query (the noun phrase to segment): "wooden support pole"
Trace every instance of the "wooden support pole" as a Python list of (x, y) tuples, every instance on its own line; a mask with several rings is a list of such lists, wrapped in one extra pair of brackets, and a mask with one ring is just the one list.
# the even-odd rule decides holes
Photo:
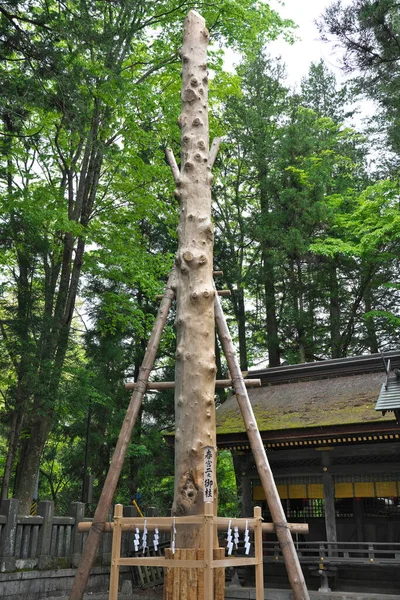
[(140, 385), (133, 392), (119, 436), (104, 485), (94, 517), (93, 522), (86, 541), (70, 595), (70, 600), (82, 600), (94, 559), (100, 543), (101, 537), (123, 465), (126, 453), (145, 392), (150, 373), (152, 369), (163, 330), (174, 295), (173, 288), (175, 284), (175, 271), (173, 270), (168, 280), (163, 300), (160, 305), (139, 373), (138, 381)]
[(264, 600), (264, 590), (263, 567), (263, 556), (262, 533), (262, 515), (260, 507), (256, 506), (254, 509), (254, 519), (258, 520), (254, 528), (254, 537), (255, 555), (257, 562), (255, 569), (256, 597), (256, 600)]
[(295, 600), (309, 600), (309, 595), (298, 558), (276, 486), (250, 401), (247, 392), (226, 321), (219, 298), (216, 294), (214, 301), (215, 305), (215, 315), (219, 337), (223, 348), (234, 385), (235, 392), (246, 429), (257, 469), (273, 521), (277, 529), (276, 533), (279, 541), (293, 594)]
[[(149, 391), (153, 391), (169, 389), (175, 389), (175, 382), (161, 381), (163, 382), (148, 382), (146, 390)], [(214, 385), (219, 388), (225, 388), (233, 386), (233, 382), (230, 378), (225, 380), (217, 380)], [(245, 379), (244, 382), (247, 387), (261, 387), (261, 379)], [(130, 390), (135, 390), (138, 384), (135, 382), (125, 384), (125, 389)]]

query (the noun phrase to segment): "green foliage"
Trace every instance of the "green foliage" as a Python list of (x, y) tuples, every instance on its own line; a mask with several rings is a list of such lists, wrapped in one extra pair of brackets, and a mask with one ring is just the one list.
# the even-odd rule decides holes
[[(398, 3), (394, 0), (381, 0), (377, 2), (370, 0), (355, 0), (345, 6), (341, 1), (337, 1), (327, 8), (319, 24), (320, 31), (324, 39), (335, 41), (343, 50), (343, 69), (353, 75), (354, 83), (359, 94), (370, 98), (380, 106), (381, 115), (375, 116), (374, 129), (381, 134), (384, 130), (388, 135), (388, 140), (397, 157), (400, 150), (400, 119), (398, 98), (400, 86), (400, 24)], [(398, 168), (398, 160), (394, 163)]]
[(232, 518), (240, 516), (240, 498), (238, 497), (235, 473), (231, 453), (225, 449), (218, 452), (217, 469), (218, 495), (218, 512), (219, 516), (224, 516)]
[[(170, 0), (154, 3), (130, 0), (121, 3), (74, 1), (62, 7), (56, 2), (17, 3), (6, 0), (0, 14), (2, 45), (1, 87), (5, 92), (0, 103), (0, 219), (2, 254), (0, 260), (2, 294), (0, 308), (3, 320), (1, 343), (6, 349), (11, 380), (3, 379), (7, 426), (17, 416), (9, 435), (18, 437), (23, 423), (26, 434), (21, 449), (15, 492), (23, 497), (26, 474), (36, 472), (38, 465), (29, 457), (39, 456), (59, 420), (58, 406), (64, 405), (65, 376), (73, 343), (73, 320), (78, 294), (91, 298), (102, 306), (95, 318), (97, 328), (87, 349), (91, 375), (90, 385), (93, 411), (102, 405), (111, 421), (121, 415), (123, 401), (117, 398), (116, 373), (122, 383), (123, 369), (112, 368), (113, 385), (101, 371), (95, 349), (102, 355), (100, 363), (113, 351), (123, 364), (126, 340), (133, 336), (136, 355), (152, 324), (154, 311), (147, 301), (158, 292), (173, 260), (177, 207), (170, 201), (172, 184), (163, 149), (180, 135), (175, 121), (179, 110), (179, 51), (183, 18), (198, 3)], [(273, 38), (291, 26), (264, 2), (224, 0), (200, 8), (209, 26), (214, 47), (209, 60), (212, 71), (221, 71), (221, 53), (227, 44), (241, 51), (259, 39)], [(104, 469), (113, 445), (99, 451)], [(11, 460), (15, 460), (16, 447), (10, 444)], [(222, 82), (214, 86), (217, 95)]]
[[(0, 82), (4, 93), (0, 102), (0, 416), (3, 427), (0, 447), (12, 457), (11, 485), (20, 494), (27, 472), (36, 473), (39, 465), (28, 460), (43, 451), (39, 480), (41, 497), (55, 500), (58, 512), (66, 511), (70, 500), (80, 500), (85, 469), (95, 477), (95, 503), (106, 475), (129, 398), (123, 381), (136, 379), (157, 309), (153, 296), (160, 292), (174, 259), (178, 205), (172, 198), (173, 181), (163, 151), (170, 144), (178, 156), (180, 87), (178, 52), (183, 18), (190, 8), (200, 8), (210, 30), (210, 119), (212, 134), (224, 136), (223, 147), (217, 160), (213, 209), (216, 228), (215, 260), (233, 297), (225, 307), (239, 345), (241, 369), (269, 358), (271, 365), (340, 356), (398, 346), (399, 183), (394, 167), (382, 177), (370, 173), (367, 162), (370, 140), (348, 126), (353, 96), (348, 87), (340, 88), (324, 63), (313, 64), (298, 93), (287, 89), (284, 66), (265, 55), (265, 42), (282, 33), (291, 40), (292, 23), (281, 19), (266, 2), (218, 0), (212, 4), (173, 0), (113, 2), (73, 0), (61, 9), (55, 1), (20, 3), (6, 0), (0, 12), (0, 32), (3, 40)], [(394, 1), (355, 0), (349, 9), (338, 4), (326, 12), (325, 30), (346, 44), (345, 66), (362, 70), (365, 92), (378, 98), (386, 121), (377, 121), (377, 128), (388, 128), (392, 150), (398, 152), (398, 20)], [(173, 393), (165, 392), (146, 397), (130, 444), (116, 499), (127, 503), (138, 493), (144, 508), (154, 506), (161, 515), (169, 512), (173, 490), (173, 458), (162, 432), (173, 428)], [(218, 462), (220, 513), (232, 516), (238, 515), (238, 499), (230, 453), (221, 451)], [(173, 379), (174, 339), (172, 314), (165, 330), (155, 371), (158, 379)], [(242, 60), (235, 74), (223, 70), (223, 55), (228, 46), (241, 53)]]

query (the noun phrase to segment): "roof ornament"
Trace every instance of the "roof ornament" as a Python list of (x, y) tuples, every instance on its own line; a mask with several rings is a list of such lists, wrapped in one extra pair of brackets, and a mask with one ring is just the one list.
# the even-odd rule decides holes
[(386, 360), (381, 352), (381, 356), (386, 374), (386, 380), (383, 384), (375, 408), (375, 410), (382, 412), (383, 416), (389, 411), (393, 411), (398, 425), (400, 425), (400, 369), (393, 369), (393, 375), (391, 375), (391, 368), (390, 359)]

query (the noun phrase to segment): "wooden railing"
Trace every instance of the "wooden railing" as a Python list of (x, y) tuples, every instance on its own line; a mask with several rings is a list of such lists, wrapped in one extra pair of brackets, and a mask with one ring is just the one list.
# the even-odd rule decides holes
[[(0, 511), (0, 571), (13, 571), (21, 569), (38, 569), (76, 566), (82, 551), (83, 544), (87, 534), (79, 533), (77, 524), (84, 519), (85, 504), (78, 502), (70, 504), (70, 516), (54, 516), (54, 503), (50, 501), (39, 502), (36, 516), (18, 516), (18, 501), (14, 499), (2, 501)], [(99, 564), (109, 564), (111, 551), (111, 543), (109, 536), (105, 536), (99, 552)]]
[[(304, 564), (311, 564), (331, 566), (363, 564), (371, 564), (383, 566), (387, 566), (400, 565), (400, 543), (358, 542), (324, 542), (297, 542), (295, 544), (300, 562)], [(263, 542), (263, 548), (264, 562), (275, 562), (281, 560), (282, 556), (279, 546), (276, 542)]]

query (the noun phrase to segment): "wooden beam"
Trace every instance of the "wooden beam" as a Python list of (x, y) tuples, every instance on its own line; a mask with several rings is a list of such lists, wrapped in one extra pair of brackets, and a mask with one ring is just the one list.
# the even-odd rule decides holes
[[(246, 519), (232, 519), (226, 518), (222, 523), (219, 517), (218, 519), (217, 528), (222, 531), (227, 529), (229, 521), (231, 521), (233, 525), (238, 525), (239, 530), (244, 530)], [(309, 527), (307, 523), (288, 523), (288, 529), (293, 533), (305, 535), (309, 534)], [(161, 531), (171, 531), (171, 524), (156, 524), (157, 518), (153, 518), (155, 522), (153, 524), (146, 518), (146, 526), (149, 531), (153, 531), (157, 527)], [(122, 522), (122, 531), (134, 531), (136, 526), (143, 527), (143, 520), (137, 519), (136, 521), (134, 517), (132, 519), (132, 523)], [(78, 531), (81, 533), (87, 533), (90, 529), (92, 525), (92, 521), (83, 521), (78, 524)], [(262, 523), (262, 533), (275, 533), (276, 529), (274, 523)], [(109, 533), (113, 531), (114, 526), (114, 522), (106, 522), (105, 524), (104, 533)], [(195, 521), (200, 524), (202, 521)]]
[[(163, 381), (161, 382), (148, 382), (146, 388), (148, 391), (152, 391), (170, 389), (175, 389), (175, 382), (171, 381)], [(233, 382), (230, 378), (225, 380), (216, 380), (215, 386), (219, 388), (227, 388), (233, 386)], [(262, 381), (258, 379), (246, 379), (244, 380), (246, 387), (260, 387)], [(138, 384), (135, 382), (125, 384), (125, 389), (132, 390), (136, 388)]]
[(173, 270), (169, 278), (162, 302), (161, 302), (140, 370), (138, 379), (141, 384), (133, 391), (121, 429), (101, 495), (95, 513), (92, 525), (87, 538), (73, 584), (69, 600), (82, 600), (94, 559), (100, 543), (101, 537), (120, 475), (133, 430), (146, 389), (147, 382), (151, 372), (174, 294), (172, 288), (175, 283), (175, 271)]
[[(231, 295), (231, 291), (229, 290), (218, 290), (216, 293), (221, 297), (230, 297)], [(155, 298), (158, 302), (158, 300), (162, 300), (163, 296), (161, 295), (156, 295)]]
[(293, 594), (294, 600), (309, 600), (309, 595), (300, 564), (280, 499), (254, 414), (244, 382), (236, 354), (219, 298), (217, 295), (214, 300), (215, 304), (215, 317), (219, 336), (234, 384), (236, 396), (246, 429), (261, 482), (268, 504), (271, 515), (277, 529), (277, 534)]

